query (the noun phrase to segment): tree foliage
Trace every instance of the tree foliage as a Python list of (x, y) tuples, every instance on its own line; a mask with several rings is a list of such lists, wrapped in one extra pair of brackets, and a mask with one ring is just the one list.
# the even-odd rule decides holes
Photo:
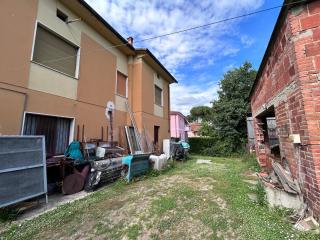
[(210, 107), (206, 106), (195, 106), (197, 107), (193, 107), (190, 111), (190, 115), (187, 116), (189, 122), (191, 122), (196, 121), (201, 119), (201, 121), (206, 121), (210, 120), (210, 116), (212, 112)]
[[(253, 69), (251, 63), (245, 62), (242, 66), (233, 69), (224, 74), (223, 79), (219, 82), (220, 89), (218, 92), (218, 99), (212, 102), (212, 106), (210, 110), (209, 118), (202, 125), (200, 132), (204, 135), (215, 137), (217, 140), (218, 149), (220, 149), (222, 155), (226, 154), (227, 155), (235, 152), (239, 152), (246, 142), (246, 117), (249, 107), (248, 97), (253, 83), (256, 76), (256, 70)], [(210, 149), (208, 149), (209, 153)]]

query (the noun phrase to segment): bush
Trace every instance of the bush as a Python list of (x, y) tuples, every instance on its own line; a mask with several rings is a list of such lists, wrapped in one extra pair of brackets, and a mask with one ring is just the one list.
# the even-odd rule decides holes
[(212, 137), (196, 137), (192, 138), (189, 138), (188, 141), (190, 145), (190, 153), (197, 154), (203, 154), (203, 150), (209, 148), (210, 148), (215, 145), (216, 141), (216, 139)]
[(190, 149), (190, 153), (211, 156), (215, 157), (216, 156), (226, 157), (229, 156), (243, 154), (245, 150), (243, 147), (239, 146), (237, 152), (232, 151), (232, 144), (222, 140), (217, 137), (199, 137), (195, 138), (189, 138)]

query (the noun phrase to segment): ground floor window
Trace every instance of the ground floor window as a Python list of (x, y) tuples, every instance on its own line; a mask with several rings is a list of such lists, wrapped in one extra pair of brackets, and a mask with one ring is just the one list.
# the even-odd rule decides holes
[(44, 135), (46, 144), (46, 152), (47, 156), (53, 156), (60, 155), (64, 154), (64, 152), (69, 143), (70, 134), (72, 119), (60, 117), (41, 115), (36, 114), (26, 113), (24, 122), (23, 135)]

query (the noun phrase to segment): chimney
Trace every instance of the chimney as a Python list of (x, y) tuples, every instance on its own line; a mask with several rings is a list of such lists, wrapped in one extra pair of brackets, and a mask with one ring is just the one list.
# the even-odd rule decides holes
[(127, 38), (127, 42), (132, 46), (133, 46), (133, 36), (132, 38), (131, 36)]

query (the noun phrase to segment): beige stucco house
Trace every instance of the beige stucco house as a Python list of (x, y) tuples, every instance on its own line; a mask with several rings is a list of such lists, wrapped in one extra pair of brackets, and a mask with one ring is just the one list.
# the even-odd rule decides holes
[(139, 130), (146, 129), (153, 141), (158, 141), (161, 146), (162, 139), (170, 137), (169, 124), (170, 84), (177, 81), (166, 69), (147, 49), (135, 49), (132, 44), (132, 39), (126, 40), (115, 30), (83, 0), (5, 0), (1, 2), (0, 13), (1, 38), (0, 51), (0, 134), (4, 135), (31, 134), (46, 134), (48, 153), (54, 155), (59, 155), (70, 141), (84, 135), (88, 139), (99, 139), (102, 135), (106, 136), (109, 123), (106, 118), (105, 113), (107, 102), (111, 101), (115, 103), (114, 119), (114, 140), (123, 143), (120, 131), (121, 127), (132, 124), (125, 105), (126, 100), (132, 108)]

